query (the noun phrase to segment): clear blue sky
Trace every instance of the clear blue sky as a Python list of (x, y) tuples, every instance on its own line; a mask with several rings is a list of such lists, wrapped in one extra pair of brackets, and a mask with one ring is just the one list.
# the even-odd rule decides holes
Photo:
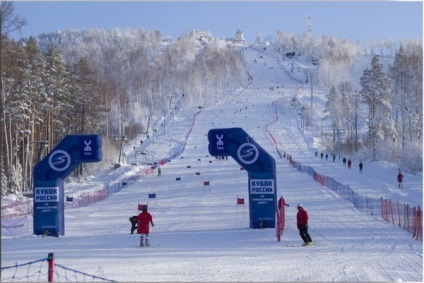
[(351, 40), (388, 39), (398, 40), (416, 38), (422, 39), (423, 31), (423, 3), (419, 1), (363, 1), (359, 2), (351, 1), (205, 1), (170, 1), (166, 2), (140, 1), (119, 2), (115, 1), (96, 1), (92, 2), (78, 1), (32, 1), (24, 2), (18, 0), (15, 4), (15, 14), (27, 20), (27, 24), (22, 30), (21, 34), (15, 34), (13, 38), (28, 37), (59, 30), (78, 29), (83, 30), (92, 28), (111, 29), (116, 27), (121, 28), (143, 28), (150, 31), (158, 30), (168, 36), (178, 36), (192, 29), (209, 31), (215, 36), (221, 38), (234, 36), (239, 27), (243, 32), (248, 43), (252, 43), (258, 34), (275, 36), (277, 29), (297, 34), (306, 33), (307, 17), (311, 16), (313, 29), (313, 36), (327, 35)]

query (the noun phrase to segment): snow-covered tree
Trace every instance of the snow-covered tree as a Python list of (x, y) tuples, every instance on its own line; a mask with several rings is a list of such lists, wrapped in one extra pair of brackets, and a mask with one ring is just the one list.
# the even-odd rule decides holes
[[(66, 127), (64, 119), (57, 119), (57, 117), (61, 117), (67, 113), (67, 109), (71, 108), (72, 95), (69, 88), (70, 84), (68, 70), (58, 50), (55, 45), (52, 45), (47, 55), (46, 60), (45, 83), (47, 96), (47, 100), (44, 106), (45, 126), (45, 130), (44, 135), (39, 135), (36, 139), (43, 140), (47, 140), (52, 145), (56, 144), (64, 135), (63, 131)], [(39, 134), (43, 134), (41, 130)]]
[(371, 68), (364, 70), (363, 75), (360, 80), (362, 88), (360, 92), (364, 103), (368, 105), (369, 115), (368, 114), (369, 124), (369, 135), (371, 139), (374, 152), (373, 156), (375, 159), (375, 150), (379, 141), (390, 139), (393, 139), (396, 132), (395, 130), (392, 112), (392, 94), (391, 92), (392, 82), (386, 73), (383, 72), (383, 68), (378, 56), (373, 56), (371, 63)]

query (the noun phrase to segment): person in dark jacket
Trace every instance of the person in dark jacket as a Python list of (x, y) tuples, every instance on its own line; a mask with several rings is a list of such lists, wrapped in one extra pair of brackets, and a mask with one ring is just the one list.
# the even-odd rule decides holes
[(400, 170), (399, 168), (399, 172), (397, 176), (398, 183), (398, 187), (401, 188), (403, 188), (403, 183), (402, 185), (403, 181), (403, 175)]
[(359, 164), (359, 171), (361, 175), (363, 171), (362, 172), (363, 168), (363, 165), (362, 160)]
[(147, 207), (145, 206), (142, 211), (138, 216), (138, 223), (137, 234), (141, 234), (140, 239), (140, 247), (143, 247), (144, 245), (149, 246), (149, 224), (151, 224), (153, 228), (154, 225), (152, 216), (147, 210)]
[(348, 169), (351, 169), (352, 160), (351, 162), (350, 158), (347, 162), (348, 166)]
[(133, 216), (129, 218), (129, 222), (130, 221), (132, 226), (131, 227), (131, 233), (132, 235), (137, 228), (138, 218), (137, 214), (136, 216)]
[(299, 230), (299, 234), (304, 242), (303, 244), (304, 246), (313, 244), (311, 237), (308, 232), (308, 214), (301, 204), (298, 204), (297, 207), (298, 210), (297, 215), (297, 227)]

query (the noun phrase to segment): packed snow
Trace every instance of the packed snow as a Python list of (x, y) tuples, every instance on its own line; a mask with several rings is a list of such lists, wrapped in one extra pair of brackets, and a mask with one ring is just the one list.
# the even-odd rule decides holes
[[(65, 184), (65, 195), (77, 197), (83, 191), (95, 190), (107, 183), (128, 181), (123, 189), (90, 206), (65, 210), (65, 235), (58, 237), (44, 237), (32, 235), (32, 231), (21, 237), (2, 237), (1, 266), (19, 264), (43, 258), (50, 252), (54, 253), (56, 263), (80, 271), (120, 282), (337, 282), (423, 282), (423, 257), (422, 242), (412, 238), (412, 234), (381, 219), (379, 215), (370, 215), (359, 211), (349, 202), (340, 198), (336, 193), (320, 185), (309, 176), (290, 166), (288, 160), (279, 157), (276, 149), (291, 155), (295, 161), (311, 166), (317, 171), (351, 187), (356, 193), (375, 198), (382, 197), (416, 206), (422, 204), (422, 175), (404, 174), (404, 189), (398, 189), (396, 178), (398, 168), (392, 164), (365, 160), (363, 174), (359, 173), (358, 160), (351, 156), (353, 164), (350, 170), (337, 157), (336, 162), (315, 157), (315, 151), (322, 152), (311, 128), (302, 129), (299, 114), (301, 104), (310, 105), (310, 87), (301, 83), (305, 76), (301, 70), (291, 73), (291, 63), (314, 68), (310, 63), (297, 59), (282, 61), (274, 53), (249, 47), (242, 47), (249, 73), (254, 79), (237, 92), (222, 99), (212, 106), (200, 109), (196, 106), (189, 111), (180, 111), (177, 115), (158, 122), (155, 138), (138, 135), (145, 142), (129, 141), (124, 148), (127, 165), (92, 177), (84, 183)], [(241, 127), (263, 148), (275, 158), (277, 169), (277, 194), (290, 204), (286, 209), (286, 223), (281, 242), (277, 242), (275, 229), (249, 229), (248, 176), (233, 159), (219, 160), (209, 155), (207, 133), (211, 128)], [(130, 233), (131, 226), (128, 218), (138, 214), (138, 203), (147, 203), (155, 225), (150, 231), (151, 247), (139, 248), (139, 235)], [(309, 214), (309, 232), (316, 245), (303, 247), (296, 225), (297, 203), (302, 203)], [(314, 122), (318, 123), (325, 101), (325, 89), (317, 85), (314, 90)], [(160, 177), (155, 171), (145, 175), (146, 162), (165, 160)], [(133, 146), (148, 153), (135, 159)], [(246, 205), (236, 205), (236, 199), (245, 197)], [(277, 146), (272, 141), (269, 132), (276, 138)], [(155, 200), (147, 197), (152, 193), (156, 194)], [(293, 104), (293, 96), (299, 102)]]

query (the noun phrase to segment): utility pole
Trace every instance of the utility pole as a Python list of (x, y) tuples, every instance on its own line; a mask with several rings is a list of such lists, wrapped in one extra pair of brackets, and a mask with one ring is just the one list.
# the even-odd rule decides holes
[(338, 141), (338, 151), (339, 161), (341, 157), (341, 148), (340, 139), (340, 135), (344, 134), (344, 129), (337, 128), (339, 129), (336, 129), (335, 133), (336, 133)]
[(310, 72), (311, 86), (311, 100), (310, 113), (309, 113), (311, 117), (310, 118), (310, 123), (312, 122), (313, 108), (313, 74), (314, 73)]

